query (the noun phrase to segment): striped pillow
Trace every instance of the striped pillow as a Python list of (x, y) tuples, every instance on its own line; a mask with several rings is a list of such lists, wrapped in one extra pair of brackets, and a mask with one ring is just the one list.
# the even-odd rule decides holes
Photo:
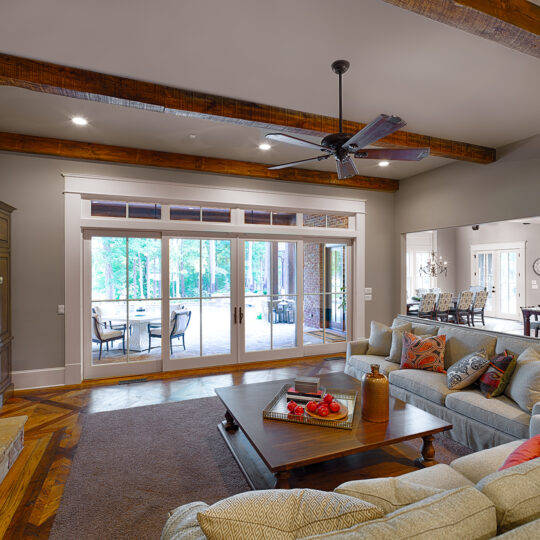
[(491, 398), (496, 397), (502, 394), (508, 384), (516, 366), (516, 357), (506, 350), (490, 360), (488, 368), (479, 380), (481, 393), (487, 398)]
[(403, 336), (403, 343), (401, 361), (401, 369), (419, 369), (445, 373), (444, 366), (444, 355), (446, 340), (446, 335), (441, 335), (424, 338), (404, 331)]

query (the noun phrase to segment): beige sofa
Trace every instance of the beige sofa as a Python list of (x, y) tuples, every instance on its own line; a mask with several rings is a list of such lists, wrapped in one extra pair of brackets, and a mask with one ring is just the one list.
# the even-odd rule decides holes
[[(523, 410), (506, 395), (486, 400), (479, 390), (472, 388), (457, 391), (448, 389), (445, 374), (421, 370), (401, 370), (399, 363), (389, 361), (385, 356), (368, 354), (368, 338), (348, 343), (345, 372), (358, 379), (371, 370), (370, 365), (374, 363), (379, 364), (381, 372), (388, 376), (391, 395), (420, 408), (453, 424), (453, 429), (444, 434), (474, 450), (489, 448), (528, 437), (530, 424), (535, 423), (535, 432), (540, 432), (540, 403), (536, 404), (531, 415)], [(393, 326), (405, 323), (411, 323), (413, 333), (423, 334), (429, 326), (439, 335), (446, 334), (445, 369), (470, 353), (485, 349), (489, 356), (507, 350), (517, 355), (531, 346), (540, 352), (540, 343), (538, 339), (437, 322), (400, 315), (394, 320)]]
[[(379, 518), (361, 522), (347, 528), (309, 536), (310, 539), (346, 540), (351, 539), (395, 540), (414, 537), (433, 540), (450, 538), (471, 540), (493, 538), (522, 540), (540, 537), (540, 458), (502, 471), (497, 471), (507, 457), (522, 441), (515, 441), (490, 449), (481, 451), (455, 460), (449, 465), (440, 464), (430, 468), (422, 469), (394, 478), (349, 481), (335, 489), (335, 493), (371, 503), (379, 509)], [(161, 540), (203, 540), (207, 538), (198, 524), (197, 514), (209, 510), (203, 501), (184, 505), (171, 512), (162, 534)], [(265, 514), (256, 503), (270, 492), (256, 491), (246, 497), (257, 511), (243, 515), (242, 519), (247, 523), (264, 521), (272, 523), (272, 517)], [(245, 535), (234, 534), (234, 540), (256, 538), (287, 538), (278, 534), (253, 536), (253, 532)], [(225, 511), (219, 518), (225, 522), (233, 517)], [(288, 538), (301, 538), (293, 534)]]

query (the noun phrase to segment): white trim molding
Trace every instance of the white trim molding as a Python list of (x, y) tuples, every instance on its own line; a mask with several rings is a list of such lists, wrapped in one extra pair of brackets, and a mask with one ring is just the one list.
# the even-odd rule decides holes
[(21, 390), (57, 386), (61, 386), (67, 383), (65, 380), (65, 367), (55, 367), (57, 368), (40, 369), (16, 371), (12, 371), (12, 378), (15, 390)]

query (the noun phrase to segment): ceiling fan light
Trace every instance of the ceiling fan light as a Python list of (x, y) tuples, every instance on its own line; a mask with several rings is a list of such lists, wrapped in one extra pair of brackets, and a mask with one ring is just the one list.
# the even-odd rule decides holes
[(342, 160), (336, 159), (336, 163), (337, 169), (338, 179), (345, 179), (353, 177), (357, 175), (358, 171), (355, 165), (353, 160), (348, 156)]

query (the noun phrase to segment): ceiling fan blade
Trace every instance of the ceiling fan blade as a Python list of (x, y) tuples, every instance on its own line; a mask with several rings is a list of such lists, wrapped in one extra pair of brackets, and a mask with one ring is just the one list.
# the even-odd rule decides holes
[(273, 170), (286, 168), (289, 167), (298, 165), (309, 162), (316, 161), (321, 161), (326, 159), (330, 157), (330, 154), (326, 154), (328, 155), (323, 155), (312, 158), (302, 160), (283, 164), (277, 165), (270, 167), (269, 166), (269, 170)]
[(337, 173), (339, 179), (344, 179), (352, 177), (358, 175), (358, 171), (354, 163), (354, 162), (350, 156), (347, 156), (341, 160), (336, 157)]
[(354, 153), (354, 158), (367, 159), (401, 160), (404, 161), (418, 161), (430, 155), (430, 148), (378, 148), (376, 149), (365, 149), (359, 150)]
[(347, 141), (342, 146), (351, 152), (369, 145), (382, 138), (400, 129), (407, 124), (400, 117), (381, 114), (379, 116), (354, 135)]
[(325, 152), (332, 153), (332, 150), (318, 144), (305, 140), (284, 134), (278, 133), (271, 133), (266, 135), (266, 138), (275, 141), (294, 145), (316, 150), (320, 150)]

